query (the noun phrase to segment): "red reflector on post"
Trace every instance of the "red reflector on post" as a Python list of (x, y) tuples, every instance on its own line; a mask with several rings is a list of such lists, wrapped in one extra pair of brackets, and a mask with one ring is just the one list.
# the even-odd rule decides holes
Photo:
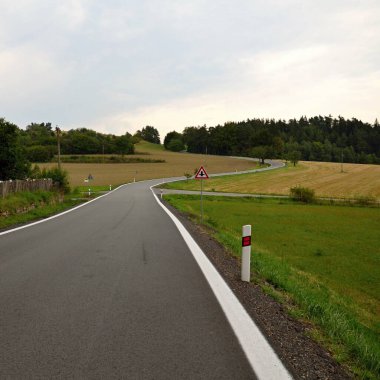
[(250, 246), (251, 244), (251, 236), (246, 236), (242, 237), (242, 247)]

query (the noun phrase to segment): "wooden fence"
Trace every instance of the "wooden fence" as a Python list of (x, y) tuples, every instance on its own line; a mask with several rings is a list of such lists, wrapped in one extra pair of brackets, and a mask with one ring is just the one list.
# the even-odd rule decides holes
[(0, 193), (3, 198), (10, 194), (25, 191), (36, 191), (38, 190), (49, 191), (53, 188), (53, 183), (52, 179), (34, 179), (32, 180), (16, 180), (0, 181)]

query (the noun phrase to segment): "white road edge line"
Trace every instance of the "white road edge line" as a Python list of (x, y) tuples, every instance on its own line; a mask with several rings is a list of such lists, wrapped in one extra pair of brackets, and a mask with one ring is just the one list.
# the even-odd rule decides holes
[(292, 379), (292, 377), (268, 342), (224, 280), (183, 225), (159, 200), (152, 188), (167, 182), (163, 182), (150, 188), (156, 200), (173, 221), (188, 246), (204, 275), (224, 312), (245, 354), (254, 372), (259, 380), (279, 380)]
[(49, 221), (76, 210), (87, 205), (100, 199), (106, 196), (124, 186), (129, 185), (127, 184), (123, 184), (112, 190), (103, 195), (97, 197), (87, 202), (83, 203), (79, 205), (62, 212), (46, 218), (33, 222), (11, 229), (1, 232), (0, 231), (0, 236), (14, 232), (20, 230), (31, 227), (35, 225)]

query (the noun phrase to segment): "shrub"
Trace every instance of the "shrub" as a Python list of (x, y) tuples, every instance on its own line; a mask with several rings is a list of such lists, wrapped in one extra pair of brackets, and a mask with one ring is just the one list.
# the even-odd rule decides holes
[(50, 178), (52, 179), (55, 186), (58, 190), (63, 192), (65, 193), (69, 193), (70, 191), (69, 183), (68, 178), (68, 173), (64, 170), (57, 168), (44, 169), (41, 171), (39, 167), (37, 165), (32, 169), (33, 178)]
[(292, 187), (290, 190), (290, 195), (292, 199), (298, 201), (306, 203), (311, 203), (315, 201), (315, 194), (314, 190), (304, 187), (296, 186), (298, 187)]

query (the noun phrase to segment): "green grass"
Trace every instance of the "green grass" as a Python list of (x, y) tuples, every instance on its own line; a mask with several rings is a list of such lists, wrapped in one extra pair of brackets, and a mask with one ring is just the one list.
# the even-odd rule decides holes
[[(11, 195), (3, 199), (0, 198), (0, 229), (5, 228), (39, 219), (44, 218), (74, 206), (80, 203), (80, 201), (71, 199), (73, 194), (67, 194), (61, 202), (57, 193), (51, 192), (35, 191), (37, 192), (23, 192)], [(32, 205), (34, 208), (31, 209)]]
[(155, 144), (148, 142), (144, 140), (141, 140), (139, 143), (135, 144), (135, 147), (137, 151), (160, 151), (165, 151), (164, 145), (160, 144)]
[[(296, 204), (290, 201), (255, 199), (237, 199), (221, 197), (205, 197), (204, 203), (205, 223), (214, 230), (215, 237), (232, 251), (234, 255), (240, 256), (241, 226), (245, 224), (252, 224), (253, 255), (253, 268), (256, 278), (262, 278), (269, 282), (275, 290), (289, 294), (298, 307), (294, 312), (303, 318), (310, 318), (321, 330), (326, 341), (334, 348), (337, 359), (350, 364), (352, 369), (362, 378), (374, 379), (380, 377), (380, 211), (376, 208)], [(200, 201), (198, 196), (185, 196), (171, 195), (165, 197), (172, 205), (199, 220)]]
[[(109, 185), (98, 185), (94, 186), (90, 183), (85, 186), (77, 186), (73, 191), (74, 195), (76, 193), (88, 192), (89, 187), (90, 188), (92, 193), (93, 192), (97, 193), (106, 192), (110, 190), (110, 189)], [(111, 191), (120, 185), (115, 185), (114, 187), (112, 184)]]

